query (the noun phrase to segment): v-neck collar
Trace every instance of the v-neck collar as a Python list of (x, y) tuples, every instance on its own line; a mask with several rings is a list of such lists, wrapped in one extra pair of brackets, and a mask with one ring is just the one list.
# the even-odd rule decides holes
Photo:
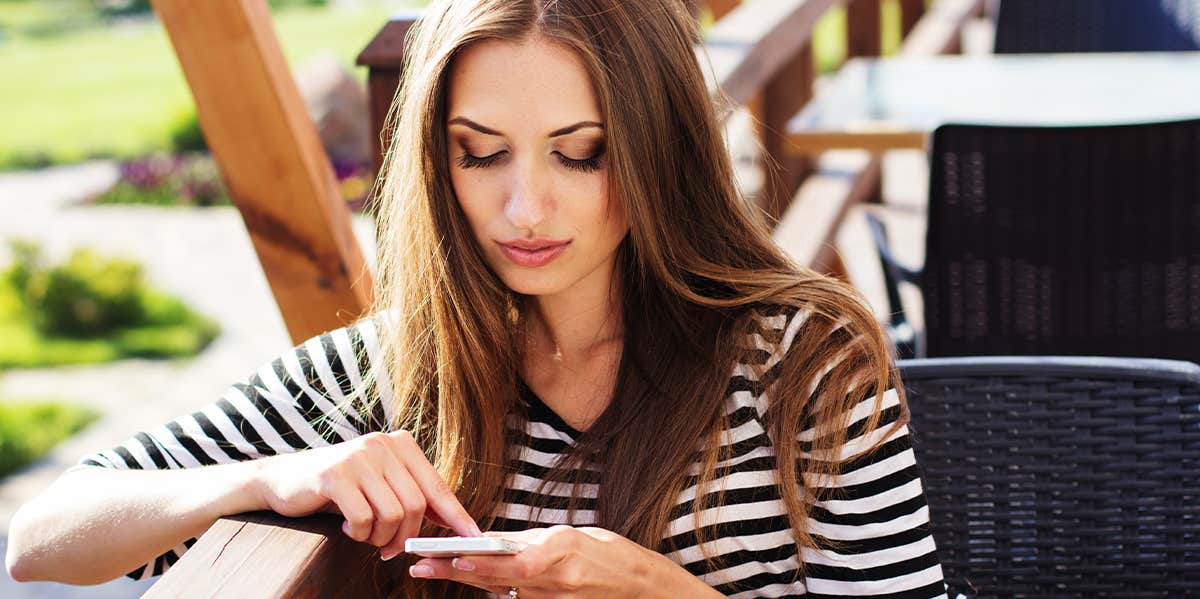
[(558, 430), (565, 433), (574, 439), (579, 437), (582, 433), (567, 423), (555, 412), (541, 400), (522, 378), (518, 377), (521, 397), (528, 407), (531, 419), (546, 423)]

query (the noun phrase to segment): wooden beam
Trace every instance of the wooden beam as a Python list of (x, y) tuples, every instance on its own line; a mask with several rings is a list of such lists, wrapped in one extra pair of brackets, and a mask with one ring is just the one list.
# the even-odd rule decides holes
[(768, 82), (757, 108), (762, 112), (754, 114), (760, 125), (760, 138), (764, 152), (764, 183), (757, 202), (767, 214), (771, 222), (776, 221), (781, 215), (804, 178), (811, 169), (811, 157), (790, 152), (786, 134), (787, 124), (794, 114), (811, 99), (816, 67), (810, 42)]
[(837, 152), (827, 152), (821, 156), (815, 173), (807, 178), (781, 218), (773, 233), (774, 239), (797, 264), (810, 267), (823, 273), (848, 278), (836, 253), (836, 237), (842, 221), (853, 205), (869, 200), (878, 188), (881, 174), (880, 158), (865, 151), (850, 150)]
[(713, 16), (714, 22), (721, 19), (738, 6), (741, 0), (708, 0), (703, 4), (707, 5)]
[(395, 14), (357, 57), (356, 65), (369, 67), (368, 83), (370, 130), (378, 133), (372, 136), (372, 172), (377, 175), (382, 169), (383, 158), (390, 143), (391, 131), (387, 127), (387, 118), (400, 82), (404, 57), (404, 43), (410, 30), (423, 12), (419, 9)]
[(963, 26), (985, 9), (985, 0), (939, 0), (932, 5), (912, 31), (904, 40), (901, 46), (900, 54), (910, 56), (930, 56), (940, 54), (957, 53), (961, 51), (961, 35)]
[(882, 49), (881, 22), (881, 0), (852, 0), (847, 5), (847, 58), (851, 58), (868, 56), (873, 57), (881, 55)]
[(340, 531), (341, 518), (325, 515), (294, 519), (267, 512), (257, 512), (219, 519), (143, 597), (147, 599), (250, 597), (348, 599), (357, 598), (385, 598), (393, 584), (392, 576), (378, 557), (378, 550), (371, 545), (355, 542)]
[(841, 0), (772, 0), (768, 2), (747, 2), (741, 4), (715, 24), (697, 51), (701, 65), (708, 65), (705, 74), (710, 91), (715, 95), (722, 93), (737, 105), (746, 104), (810, 43), (814, 25), (828, 8), (840, 4)]
[(853, 132), (839, 131), (815, 131), (807, 130), (800, 132), (793, 130), (789, 133), (789, 151), (800, 154), (818, 154), (825, 151), (840, 149), (860, 149), (876, 152), (902, 148), (924, 149), (928, 135), (927, 131), (899, 130), (866, 130)]
[(926, 0), (899, 0), (901, 19), (901, 39), (906, 38), (922, 17), (926, 9)]
[(230, 193), (243, 218), (289, 332), (295, 343), (350, 322), (369, 309), (373, 282), (352, 231), (349, 212), (340, 195), (333, 171), (274, 34), (267, 5), (261, 0), (152, 0), (153, 6), (172, 43), (196, 103), (200, 125)]

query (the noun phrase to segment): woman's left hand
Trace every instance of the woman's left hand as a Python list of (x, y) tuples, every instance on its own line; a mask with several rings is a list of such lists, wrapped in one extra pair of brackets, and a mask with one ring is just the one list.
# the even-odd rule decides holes
[[(608, 530), (588, 527), (577, 528), (564, 525), (516, 532), (489, 532), (484, 535), (507, 538), (527, 545), (521, 553), (510, 556), (471, 556), (456, 558), (424, 558), (410, 568), (410, 574), (417, 577), (449, 579), (505, 596), (515, 586), (521, 599), (538, 599), (544, 597), (575, 597), (650, 596), (669, 589), (654, 586), (664, 583), (664, 574), (674, 579), (681, 573), (693, 584), (706, 585), (662, 556)], [(669, 574), (664, 569), (679, 570)]]

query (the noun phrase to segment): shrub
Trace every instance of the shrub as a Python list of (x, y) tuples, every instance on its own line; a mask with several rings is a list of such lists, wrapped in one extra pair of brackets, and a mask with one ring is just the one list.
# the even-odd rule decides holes
[(197, 113), (193, 110), (189, 110), (178, 115), (171, 124), (169, 136), (173, 150), (178, 153), (189, 152), (207, 151), (207, 144), (199, 123)]
[[(46, 334), (78, 337), (99, 336), (121, 327), (134, 325), (142, 321), (144, 316), (141, 299), (144, 287), (141, 266), (128, 260), (102, 258), (89, 250), (80, 249), (73, 252), (65, 264), (43, 269), (38, 269), (27, 275), (28, 280), (23, 293), (26, 306), (33, 308), (32, 315), (36, 326)], [(29, 271), (29, 265), (18, 263), (14, 271)]]
[(220, 333), (217, 324), (190, 309), (178, 299), (152, 287), (144, 281), (140, 264), (127, 260), (102, 257), (87, 249), (76, 250), (64, 264), (50, 266), (45, 265), (38, 246), (32, 242), (12, 241), (14, 262), (0, 274), (0, 335), (5, 341), (0, 347), (0, 368), (102, 362), (127, 357), (178, 357), (196, 354)]

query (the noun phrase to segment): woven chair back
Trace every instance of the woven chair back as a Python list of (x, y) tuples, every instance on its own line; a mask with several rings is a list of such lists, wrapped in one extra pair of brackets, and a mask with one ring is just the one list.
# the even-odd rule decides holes
[(1191, 51), (1200, 50), (1200, 0), (1001, 0), (996, 18), (995, 53)]
[(912, 414), (910, 426), (929, 504), (934, 536), (950, 590), (949, 596), (1066, 598), (1089, 597), (1200, 597), (1200, 365), (1175, 361), (1104, 358), (1050, 358), (1006, 357), (929, 359), (899, 362)]
[(926, 258), (922, 283), (927, 356), (1008, 355), (1095, 355), (1167, 358), (1200, 362), (1200, 119), (1178, 122), (1115, 126), (1054, 128), (948, 125), (938, 128), (933, 135)]

